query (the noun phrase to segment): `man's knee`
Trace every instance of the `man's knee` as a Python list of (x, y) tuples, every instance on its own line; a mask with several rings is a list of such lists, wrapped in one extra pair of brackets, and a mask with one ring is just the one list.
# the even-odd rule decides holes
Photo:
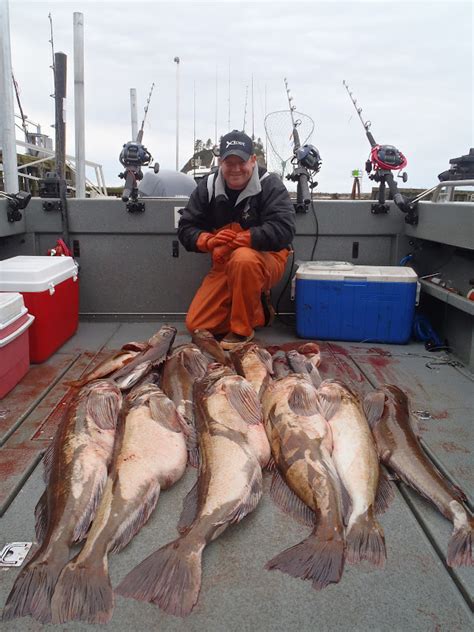
[(254, 266), (259, 264), (260, 260), (257, 251), (251, 248), (244, 247), (240, 247), (233, 251), (231, 255), (229, 260), (228, 265), (235, 266)]

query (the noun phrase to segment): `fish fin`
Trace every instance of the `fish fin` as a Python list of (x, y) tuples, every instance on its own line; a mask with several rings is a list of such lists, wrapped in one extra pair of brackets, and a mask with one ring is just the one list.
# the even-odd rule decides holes
[[(147, 373), (151, 370), (153, 365), (151, 361), (147, 360), (137, 365), (130, 370), (130, 372), (116, 377), (112, 376), (112, 377), (117, 385), (121, 390), (126, 390), (132, 387)], [(124, 368), (126, 369), (128, 367), (122, 367), (121, 372)]]
[(36, 538), (39, 544), (43, 542), (48, 526), (48, 497), (47, 490), (45, 490), (38, 501), (35, 507), (34, 513), (35, 517), (35, 530)]
[(316, 521), (316, 516), (312, 509), (305, 504), (288, 486), (277, 469), (273, 475), (270, 491), (270, 496), (277, 506), (285, 513), (293, 517), (298, 522), (303, 525), (313, 527)]
[(169, 614), (183, 617), (189, 615), (198, 599), (201, 585), (203, 544), (183, 537), (168, 544), (149, 556), (124, 577), (115, 592), (119, 595), (141, 601), (152, 602)]
[(194, 522), (198, 513), (199, 497), (199, 479), (198, 479), (183, 500), (183, 507), (177, 527), (178, 532), (182, 534), (188, 531)]
[(390, 481), (386, 471), (383, 467), (379, 467), (379, 478), (377, 490), (374, 503), (374, 510), (376, 514), (382, 514), (387, 510), (394, 499), (394, 488)]
[(260, 402), (254, 388), (246, 381), (240, 378), (238, 382), (233, 382), (225, 384), (225, 391), (231, 405), (242, 418), (250, 425), (255, 425), (262, 422), (262, 415)]
[(149, 409), (152, 419), (173, 432), (182, 432), (187, 434), (189, 433), (188, 426), (182, 416), (177, 410), (175, 405), (168, 397), (164, 397), (160, 392), (160, 394), (149, 396)]
[(329, 421), (339, 409), (341, 404), (341, 395), (339, 391), (340, 390), (328, 392), (324, 390), (318, 390), (318, 398), (321, 414)]
[(146, 523), (155, 508), (159, 498), (161, 489), (160, 485), (156, 482), (148, 487), (146, 493), (141, 496), (141, 501), (140, 505), (136, 506), (132, 512), (128, 514), (121, 524), (114, 538), (109, 545), (109, 549), (111, 553), (118, 553), (127, 545)]
[(33, 558), (18, 575), (7, 599), (2, 616), (2, 621), (8, 621), (18, 617), (29, 615), (42, 623), (49, 623), (51, 619), (51, 612), (50, 605), (55, 585), (62, 569), (69, 559), (69, 549), (66, 545), (55, 546), (54, 555), (45, 554), (43, 550), (39, 549)]
[(352, 525), (346, 532), (346, 559), (349, 563), (354, 564), (366, 560), (370, 563), (379, 568), (384, 568), (386, 560), (386, 554), (385, 541), (382, 527), (378, 523), (374, 517), (373, 512), (370, 507), (367, 512), (358, 516)]
[(54, 461), (54, 454), (56, 442), (56, 434), (55, 436), (46, 450), (43, 457), (43, 468), (44, 466), (43, 475), (43, 481), (48, 484), (50, 477)]
[(105, 624), (112, 618), (114, 603), (114, 595), (110, 581), (107, 564), (107, 558), (98, 560), (87, 560), (78, 564), (75, 558), (64, 567), (57, 582), (51, 602), (52, 623), (64, 623), (75, 620), (83, 621), (92, 624)]
[(208, 364), (207, 360), (203, 354), (197, 350), (182, 354), (182, 361), (184, 367), (190, 375), (196, 378), (202, 377), (206, 372)]
[(107, 480), (107, 467), (103, 464), (98, 464), (94, 472), (94, 478), (90, 492), (90, 499), (82, 514), (79, 518), (76, 524), (73, 535), (73, 542), (79, 542), (85, 538), (92, 522), (101, 499)]
[(342, 513), (345, 525), (347, 525), (349, 521), (350, 516), (352, 512), (352, 500), (349, 493), (341, 480), (340, 479), (341, 501), (342, 509)]
[(278, 570), (293, 577), (311, 581), (314, 590), (320, 590), (332, 583), (338, 583), (341, 579), (344, 567), (344, 538), (327, 538), (321, 537), (316, 529), (311, 535), (301, 542), (285, 550), (264, 565), (267, 570)]
[(125, 344), (121, 347), (121, 350), (128, 351), (133, 351), (142, 352), (146, 351), (149, 347), (149, 346), (148, 342), (136, 341), (132, 341)]
[(270, 472), (274, 472), (277, 468), (276, 463), (274, 459), (273, 455), (271, 455), (264, 469)]
[(190, 449), (188, 449), (188, 463), (191, 467), (195, 468), (199, 467), (200, 459), (200, 454), (198, 445), (196, 445), (196, 446)]
[(375, 391), (367, 394), (363, 401), (363, 408), (369, 424), (370, 428), (373, 429), (381, 419), (384, 410), (385, 402), (385, 394), (381, 391)]
[(262, 363), (270, 374), (273, 375), (273, 371), (272, 356), (266, 349), (259, 347), (256, 350), (256, 354)]
[(323, 380), (321, 376), (317, 367), (313, 365), (309, 373), (312, 384), (317, 388), (319, 388)]
[(311, 416), (318, 412), (319, 409), (318, 404), (318, 396), (316, 391), (312, 385), (307, 382), (301, 382), (294, 386), (288, 400), (288, 404), (291, 409), (296, 415), (307, 416)]
[(474, 562), (472, 554), (472, 545), (474, 525), (474, 518), (471, 516), (466, 516), (467, 520), (465, 524), (454, 530), (448, 544), (447, 559), (447, 564), (452, 567), (467, 566), (473, 566)]
[(86, 409), (87, 413), (98, 427), (102, 429), (115, 429), (122, 402), (122, 398), (118, 391), (104, 391), (96, 389), (92, 389), (88, 395)]
[(234, 524), (239, 522), (247, 515), (255, 509), (262, 495), (263, 491), (262, 471), (260, 467), (255, 467), (253, 474), (239, 503), (230, 517), (225, 520), (225, 524)]

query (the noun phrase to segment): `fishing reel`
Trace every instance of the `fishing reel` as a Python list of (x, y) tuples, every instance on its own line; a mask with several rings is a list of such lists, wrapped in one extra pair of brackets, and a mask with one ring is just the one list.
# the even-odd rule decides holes
[(0, 191), (0, 196), (8, 200), (7, 216), (8, 222), (12, 223), (18, 221), (22, 220), (22, 214), (20, 211), (25, 209), (30, 200), (32, 196), (31, 193), (20, 191), (14, 194), (8, 194)]
[(304, 145), (296, 150), (295, 155), (296, 160), (298, 164), (312, 172), (316, 173), (320, 170), (321, 164), (321, 158), (319, 152), (315, 146), (311, 145)]
[(142, 166), (147, 166), (153, 158), (145, 147), (140, 143), (131, 141), (123, 145), (123, 148), (120, 154), (119, 159), (121, 163), (124, 167), (132, 167), (139, 168)]
[(138, 197), (138, 189), (137, 182), (143, 178), (141, 167), (149, 164), (152, 159), (151, 155), (145, 147), (140, 143), (132, 141), (123, 145), (119, 158), (121, 164), (125, 167), (125, 171), (119, 174), (118, 177), (125, 180), (124, 189), (122, 195), (122, 201), (127, 202), (127, 211), (133, 213), (142, 212), (146, 209), (144, 203), (137, 201)]
[[(366, 162), (366, 172), (369, 174), (369, 178), (377, 181), (377, 172), (401, 171), (407, 164), (407, 160), (401, 151), (394, 146), (390, 145), (376, 145), (372, 147), (369, 159)], [(407, 173), (405, 172), (399, 176), (405, 183), (407, 180)], [(376, 174), (370, 175), (370, 174), (373, 168)]]
[(316, 187), (319, 182), (311, 181), (311, 176), (319, 171), (321, 164), (321, 159), (318, 149), (312, 145), (305, 145), (296, 149), (292, 161), (294, 167), (293, 172), (285, 176), (289, 180), (297, 182), (297, 193), (296, 202), (294, 206), (297, 213), (306, 213), (311, 202), (311, 195), (310, 190)]

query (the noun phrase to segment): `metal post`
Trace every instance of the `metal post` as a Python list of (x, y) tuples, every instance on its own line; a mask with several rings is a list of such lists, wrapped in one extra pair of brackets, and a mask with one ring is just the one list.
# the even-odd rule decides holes
[(86, 185), (85, 182), (85, 122), (84, 99), (84, 21), (82, 13), (74, 12), (73, 17), (74, 49), (74, 92), (75, 114), (75, 145), (76, 167), (76, 198), (85, 198)]
[(177, 56), (173, 59), (176, 64), (176, 171), (179, 171), (179, 70), (180, 58)]
[(137, 102), (137, 93), (135, 88), (131, 88), (130, 91), (131, 120), (132, 137), (131, 137), (133, 141), (137, 141), (138, 129)]
[(67, 74), (67, 58), (66, 54), (60, 52), (54, 54), (55, 78), (55, 138), (56, 170), (59, 181), (59, 191), (61, 203), (62, 237), (67, 246), (70, 247), (69, 238), (69, 233), (67, 203), (67, 189), (65, 177), (65, 109), (64, 104), (66, 96)]
[(14, 100), (12, 74), (8, 0), (0, 0), (0, 141), (2, 148), (4, 190), (9, 193), (18, 193), (19, 188), (17, 162), (14, 111)]

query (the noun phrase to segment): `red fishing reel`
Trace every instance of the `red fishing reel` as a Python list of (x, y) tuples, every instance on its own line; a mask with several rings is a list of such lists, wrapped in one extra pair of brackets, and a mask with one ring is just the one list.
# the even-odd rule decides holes
[[(407, 160), (403, 153), (395, 147), (391, 145), (379, 145), (377, 144), (372, 147), (369, 159), (366, 162), (366, 170), (369, 175), (373, 169), (375, 172), (388, 171), (401, 171), (407, 164)], [(405, 172), (399, 176), (405, 183), (407, 180), (407, 173)]]

